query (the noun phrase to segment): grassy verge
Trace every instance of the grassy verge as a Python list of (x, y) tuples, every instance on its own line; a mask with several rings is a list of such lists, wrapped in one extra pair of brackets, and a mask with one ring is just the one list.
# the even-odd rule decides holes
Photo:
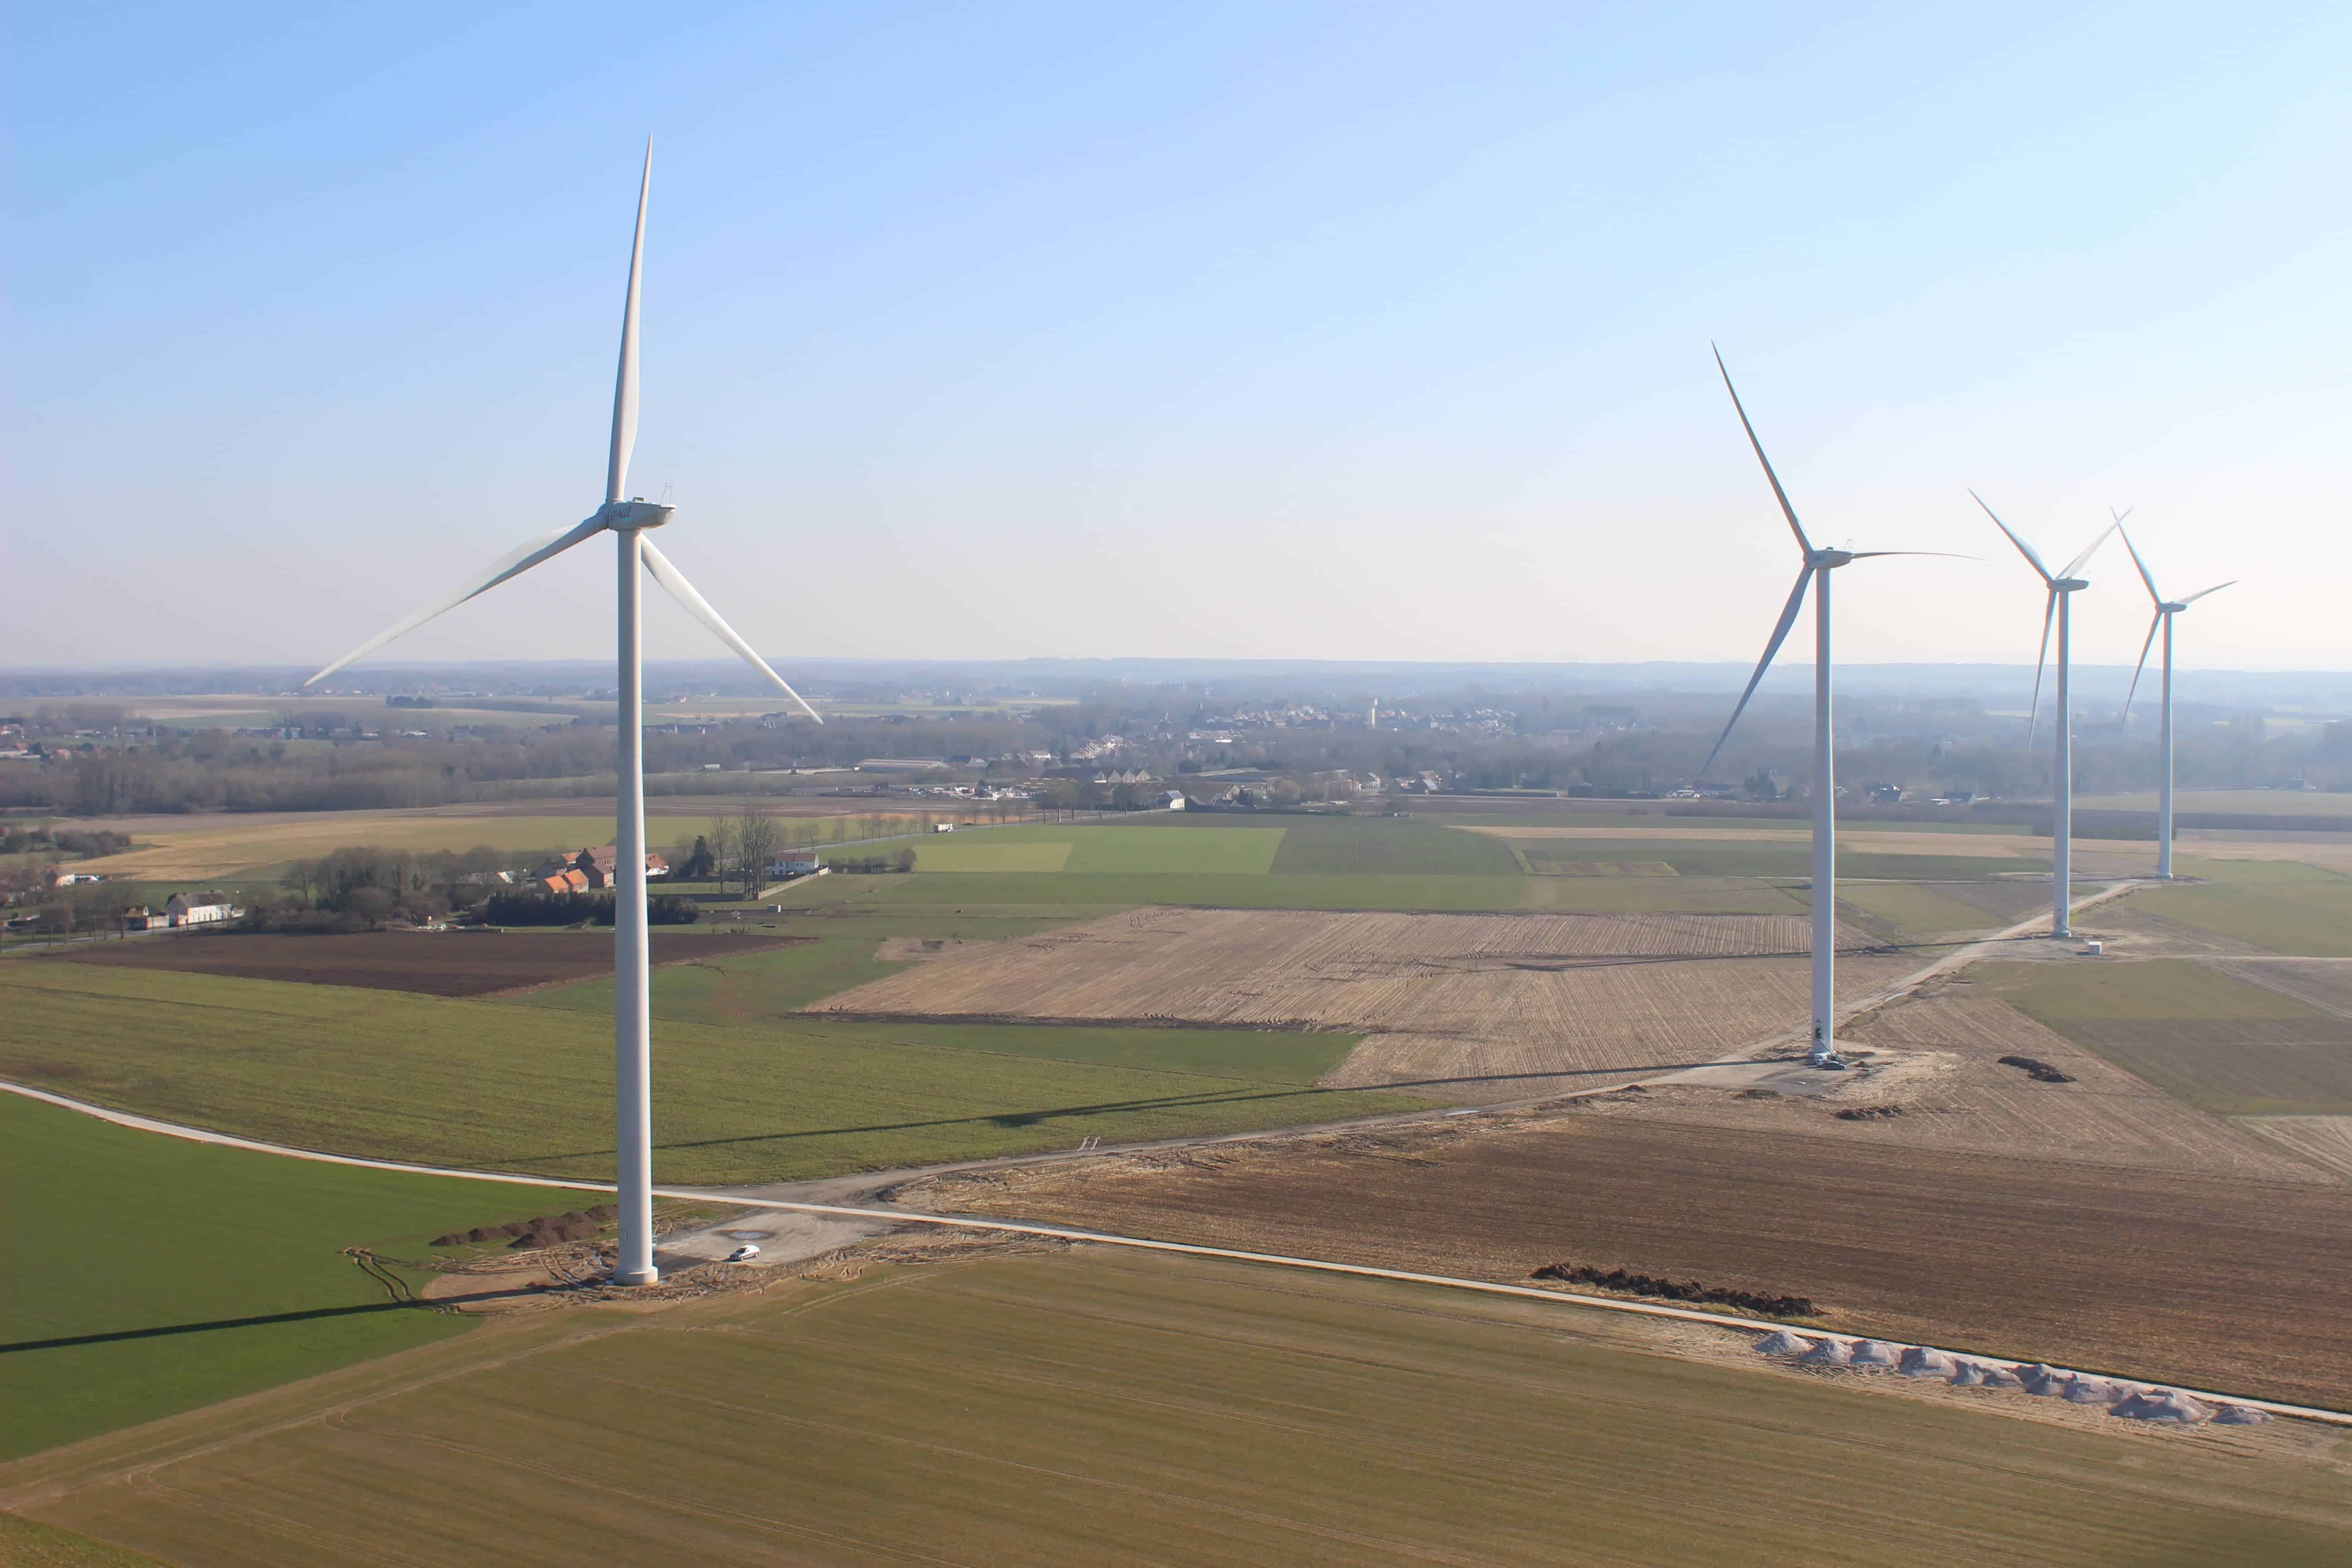
[[(560, 1009), (221, 977), (18, 963), (0, 967), (0, 1074), (101, 1103), (293, 1145), (432, 1163), (601, 1179), (612, 1173), (609, 1018)], [(1254, 1034), (1207, 1044), (1181, 1030), (1137, 1029), (1068, 1035), (1049, 1026), (806, 1022), (725, 1026), (663, 1019), (655, 1033), (656, 1177), (692, 1184), (786, 1179), (1071, 1146), (1090, 1134), (1113, 1142), (1169, 1138), (1370, 1115), (1429, 1103), (1393, 1093), (1310, 1089), (1294, 1079), (1315, 1054), (1345, 1047)], [(1253, 1048), (1264, 1053), (1261, 1077), (1234, 1073), (1233, 1062)]]
[(214, 1147), (121, 1128), (14, 1095), (0, 1094), (0, 1458), (21, 1455), (426, 1342), (461, 1330), (466, 1320), (389, 1303), (386, 1290), (341, 1250), (358, 1245), (415, 1257), (433, 1235), (573, 1206), (571, 1197), (546, 1189), (370, 1171)]

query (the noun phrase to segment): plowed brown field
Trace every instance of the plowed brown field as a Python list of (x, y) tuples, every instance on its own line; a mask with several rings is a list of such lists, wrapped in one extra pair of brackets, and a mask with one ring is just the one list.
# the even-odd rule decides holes
[[(1357, 1033), (1368, 1037), (1326, 1083), (1347, 1086), (1446, 1080), (1473, 1100), (1519, 1097), (1590, 1075), (1655, 1070), (1720, 1058), (1801, 1026), (1808, 1003), (1807, 921), (1801, 915), (1428, 915), (1151, 909), (990, 948), (967, 950), (827, 999), (818, 1011), (877, 1016), (1178, 1023), (1228, 1027), (1299, 1027)], [(1841, 996), (1866, 995), (1913, 971), (1918, 961), (1906, 955), (1857, 951), (1841, 963)]]
[[(233, 932), (162, 937), (99, 944), (27, 962), (83, 963), (411, 992), (441, 996), (473, 997), (559, 983), (610, 977), (614, 969), (614, 939), (610, 931), (549, 931), (524, 933), (425, 933), (386, 932), (286, 935)], [(651, 961), (656, 966), (786, 946), (814, 940), (801, 937), (717, 937), (670, 931), (650, 932)]]
[(1559, 1260), (1812, 1298), (1827, 1326), (2301, 1402), (2352, 1408), (2352, 1205), (2340, 1185), (2191, 1175), (1912, 1148), (1835, 1137), (1716, 1128), (1571, 1110), (1470, 1130), (1459, 1121), (935, 1179), (898, 1194), (905, 1203), (1096, 1226), (1136, 1236), (1508, 1281)]

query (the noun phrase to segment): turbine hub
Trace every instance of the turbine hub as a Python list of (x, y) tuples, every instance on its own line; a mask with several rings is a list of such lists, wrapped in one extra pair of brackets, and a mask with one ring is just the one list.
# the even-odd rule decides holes
[(1849, 564), (1853, 558), (1853, 552), (1832, 548), (1823, 548), (1811, 551), (1809, 558), (1811, 565), (1817, 569), (1825, 570)]
[(606, 502), (597, 514), (606, 527), (616, 531), (633, 531), (664, 525), (669, 521), (676, 509), (670, 505), (645, 502), (641, 500)]

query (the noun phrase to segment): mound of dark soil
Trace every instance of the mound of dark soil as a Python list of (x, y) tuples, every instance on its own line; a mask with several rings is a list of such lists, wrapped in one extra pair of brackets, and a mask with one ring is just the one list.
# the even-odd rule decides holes
[(1717, 1304), (1771, 1316), (1811, 1316), (1816, 1311), (1810, 1298), (1707, 1287), (1696, 1281), (1679, 1282), (1619, 1269), (1604, 1271), (1591, 1267), (1551, 1264), (1535, 1269), (1532, 1279), (1594, 1286), (1641, 1296), (1695, 1304)]
[(512, 1238), (514, 1247), (551, 1246), (560, 1242), (593, 1238), (604, 1226), (617, 1221), (618, 1210), (614, 1205), (597, 1205), (585, 1211), (572, 1211), (558, 1215), (542, 1216), (436, 1237), (430, 1244), (435, 1247), (452, 1247)]
[(2038, 1059), (2018, 1055), (2006, 1055), (1997, 1058), (2000, 1064), (2015, 1067), (2026, 1072), (2030, 1078), (2036, 1081), (2050, 1083), (2067, 1083), (2076, 1081), (2073, 1077)]
[(1874, 1106), (1840, 1109), (1833, 1113), (1839, 1120), (1858, 1121), (1900, 1116), (1905, 1113), (1900, 1106)]

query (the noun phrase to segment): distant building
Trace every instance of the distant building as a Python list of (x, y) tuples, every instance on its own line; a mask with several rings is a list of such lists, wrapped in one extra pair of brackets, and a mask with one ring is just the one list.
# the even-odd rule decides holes
[(87, 872), (78, 872), (69, 868), (60, 868), (52, 876), (52, 886), (66, 887), (80, 884), (92, 884), (103, 882), (105, 879), (102, 875)]
[[(575, 854), (541, 866), (533, 872), (533, 879), (544, 885), (568, 872), (577, 873), (582, 879), (575, 886), (577, 889), (611, 888), (615, 884), (617, 850), (614, 845), (579, 850)], [(661, 855), (648, 851), (646, 856), (646, 874), (648, 879), (667, 876), (669, 868)], [(551, 887), (549, 890), (559, 891), (562, 889)]]
[(121, 911), (118, 917), (123, 930), (142, 931), (153, 928), (155, 918), (148, 906), (128, 906)]
[(787, 879), (817, 874), (822, 868), (820, 858), (815, 849), (793, 849), (781, 852), (765, 869), (768, 877), (777, 879)]
[(1175, 811), (1186, 810), (1188, 804), (1187, 798), (1181, 791), (1164, 791), (1155, 796), (1152, 803), (1154, 809)]
[(215, 890), (195, 894), (174, 894), (165, 904), (164, 921), (168, 927), (177, 929), (228, 921), (240, 912), (235, 909), (226, 896)]

